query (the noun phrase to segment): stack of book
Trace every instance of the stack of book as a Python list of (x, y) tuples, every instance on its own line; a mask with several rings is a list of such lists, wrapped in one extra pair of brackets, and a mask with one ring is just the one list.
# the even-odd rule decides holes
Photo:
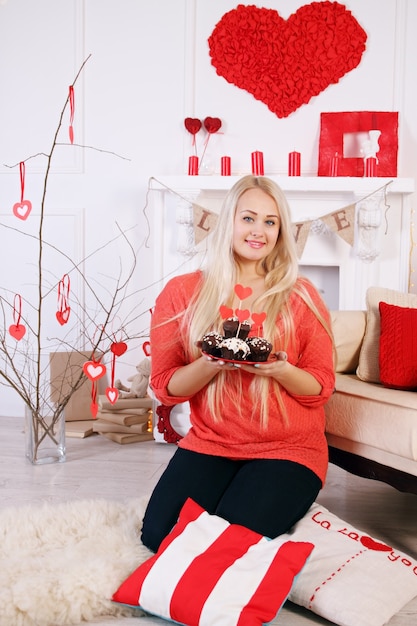
[(99, 395), (99, 410), (96, 418), (93, 422), (93, 426), (94, 432), (98, 433), (113, 441), (122, 444), (151, 440), (153, 439), (152, 416), (152, 400), (150, 397), (140, 398), (129, 398), (127, 399), (119, 398), (114, 404), (110, 403), (105, 395)]

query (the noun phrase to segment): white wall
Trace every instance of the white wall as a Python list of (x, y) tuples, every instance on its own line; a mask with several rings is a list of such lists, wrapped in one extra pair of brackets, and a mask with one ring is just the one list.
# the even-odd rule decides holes
[[(264, 151), (267, 174), (286, 174), (288, 152), (294, 148), (302, 152), (302, 174), (315, 176), (317, 169), (320, 111), (369, 110), (400, 111), (398, 176), (415, 177), (417, 170), (417, 90), (415, 78), (417, 4), (412, 0), (350, 0), (344, 2), (368, 33), (367, 47), (359, 67), (287, 118), (279, 119), (248, 93), (233, 86), (215, 74), (208, 55), (207, 38), (222, 15), (239, 3), (225, 0), (89, 0), (0, 0), (0, 222), (31, 232), (35, 219), (17, 224), (11, 213), (12, 205), (20, 199), (19, 167), (8, 167), (27, 159), (25, 196), (32, 201), (34, 219), (40, 206), (46, 162), (45, 157), (28, 158), (50, 150), (58, 120), (70, 86), (84, 59), (91, 55), (75, 88), (75, 142), (95, 149), (64, 146), (57, 148), (48, 185), (47, 211), (55, 216), (49, 226), (54, 243), (81, 259), (116, 235), (115, 221), (128, 231), (137, 252), (138, 267), (132, 290), (138, 290), (125, 307), (125, 313), (134, 301), (139, 318), (135, 326), (146, 333), (156, 290), (148, 285), (153, 252), (148, 246), (148, 222), (144, 213), (149, 176), (185, 173), (191, 138), (182, 125), (185, 117), (221, 117), (223, 133), (212, 137), (208, 146), (217, 169), (220, 155), (230, 153), (236, 174), (250, 171), (250, 153), (256, 149)], [(18, 250), (23, 246), (0, 228), (0, 286), (13, 292), (26, 293), (30, 260)], [(87, 276), (107, 286), (118, 269), (118, 256), (128, 265), (124, 246), (118, 245), (86, 263)], [(117, 376), (125, 379), (142, 356), (139, 340), (123, 357)], [(305, 3), (297, 0), (271, 0), (256, 5), (278, 10), (284, 19)], [(20, 406), (12, 392), (2, 389), (0, 413), (19, 413)], [(59, 140), (67, 144), (67, 120)], [(56, 278), (66, 269), (50, 267)]]

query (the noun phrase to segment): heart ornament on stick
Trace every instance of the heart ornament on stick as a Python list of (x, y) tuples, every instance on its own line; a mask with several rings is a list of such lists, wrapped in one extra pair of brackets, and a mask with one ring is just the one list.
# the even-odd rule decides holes
[(252, 295), (252, 288), (250, 287), (244, 287), (244, 286), (240, 284), (236, 284), (234, 288), (235, 293), (239, 299), (240, 300), (244, 300)]
[(366, 46), (367, 34), (348, 9), (340, 3), (324, 1), (303, 5), (285, 21), (276, 10), (240, 5), (223, 15), (208, 40), (211, 62), (219, 76), (239, 88), (245, 90), (263, 103), (280, 118), (286, 117), (336, 82), (359, 65)]
[(227, 319), (233, 315), (233, 309), (224, 305), (221, 305), (219, 309), (220, 314), (222, 318), (223, 319)]

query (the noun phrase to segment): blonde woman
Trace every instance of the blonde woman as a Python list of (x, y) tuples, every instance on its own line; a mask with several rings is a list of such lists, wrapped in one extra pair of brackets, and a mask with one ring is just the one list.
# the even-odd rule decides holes
[[(247, 176), (240, 179), (227, 194), (211, 239), (206, 267), (202, 270), (173, 278), (157, 298), (151, 329), (152, 362), (151, 387), (162, 404), (171, 406), (189, 400), (191, 425), (153, 492), (143, 520), (142, 542), (154, 552), (173, 526), (186, 499), (191, 498), (211, 513), (272, 538), (289, 530), (307, 511), (316, 498), (325, 480), (328, 462), (325, 426), (324, 405), (334, 390), (333, 344), (328, 310), (314, 286), (298, 274), (298, 263), (288, 204), (282, 191), (270, 178)], [(211, 329), (223, 334), (221, 306), (249, 309), (251, 313), (267, 313), (262, 328), (252, 326), (250, 335), (262, 335), (271, 342), (278, 357), (255, 365), (230, 363), (205, 356), (198, 347), (198, 342)], [(234, 288), (238, 284), (250, 289), (251, 295), (241, 303)]]

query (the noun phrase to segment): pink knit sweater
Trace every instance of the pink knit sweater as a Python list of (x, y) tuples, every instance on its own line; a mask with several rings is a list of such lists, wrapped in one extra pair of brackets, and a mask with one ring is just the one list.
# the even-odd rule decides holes
[[(172, 397), (166, 389), (172, 374), (179, 368), (187, 364), (184, 338), (180, 335), (178, 319), (158, 327), (162, 321), (169, 320), (186, 308), (191, 296), (199, 286), (202, 276), (200, 271), (173, 278), (158, 296), (152, 320), (151, 337), (152, 361), (151, 386), (156, 396), (162, 404), (171, 405), (189, 401), (191, 412), (190, 416), (192, 427), (179, 444), (183, 448), (206, 454), (223, 456), (236, 459), (262, 458), (291, 460), (309, 467), (324, 483), (328, 462), (327, 444), (324, 433), (325, 427), (324, 405), (334, 390), (335, 380), (331, 340), (317, 319), (299, 296), (294, 294), (289, 298), (296, 332), (296, 342), (287, 350), (289, 362), (312, 373), (322, 386), (321, 394), (316, 396), (294, 396), (281, 387), (282, 398), (288, 415), (288, 426), (283, 420), (278, 403), (274, 395), (270, 394), (268, 427), (264, 429), (260, 426), (258, 409), (253, 412), (253, 404), (246, 395), (239, 413), (227, 393), (223, 399), (221, 420), (214, 421), (208, 410), (204, 389), (191, 397)], [(310, 294), (315, 303), (329, 322), (329, 314), (315, 288), (307, 282)], [(247, 390), (254, 375), (240, 370), (229, 373), (232, 385), (235, 376), (241, 376), (243, 389)], [(253, 329), (251, 334), (258, 334)]]

